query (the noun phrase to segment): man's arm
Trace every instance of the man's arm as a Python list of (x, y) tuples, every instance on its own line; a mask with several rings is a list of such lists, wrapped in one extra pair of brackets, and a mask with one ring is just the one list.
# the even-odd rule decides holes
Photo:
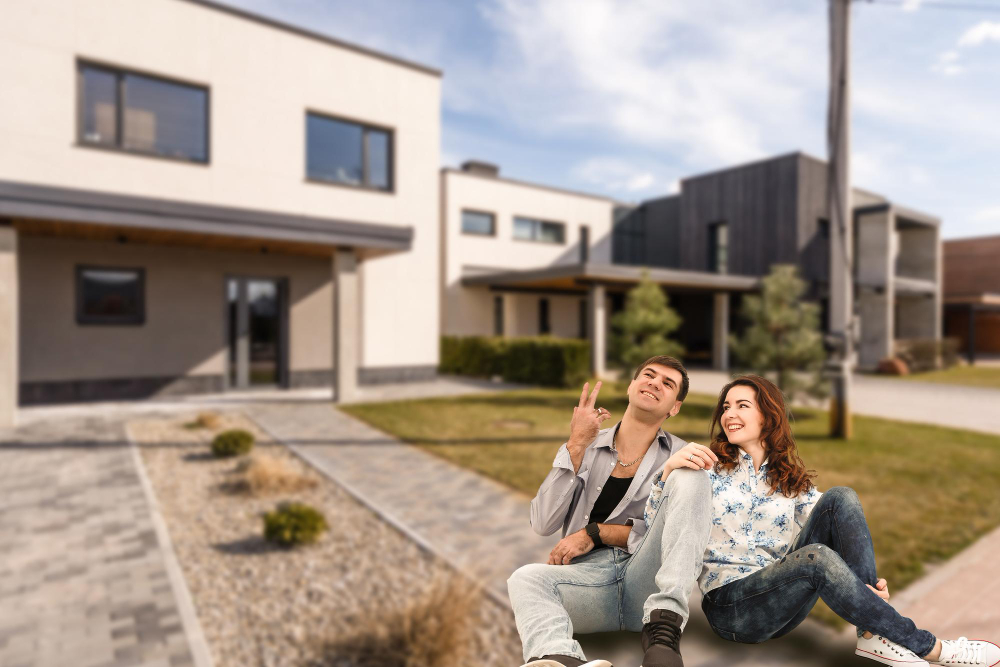
[[(565, 537), (556, 545), (550, 553), (548, 564), (562, 565), (571, 563), (572, 559), (591, 551), (595, 545), (591, 537), (587, 534), (585, 528)], [(603, 543), (608, 546), (626, 547), (632, 525), (598, 524), (600, 538)]]

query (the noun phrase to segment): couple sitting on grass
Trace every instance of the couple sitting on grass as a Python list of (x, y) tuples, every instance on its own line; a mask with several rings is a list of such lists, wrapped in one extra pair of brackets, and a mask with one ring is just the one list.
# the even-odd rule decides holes
[(996, 665), (1000, 660), (1000, 646), (984, 641), (940, 640), (889, 606), (887, 581), (878, 578), (871, 536), (857, 494), (845, 486), (818, 492), (793, 440), (781, 391), (771, 382), (754, 374), (739, 377), (723, 388), (711, 422), (711, 446), (685, 442), (661, 429), (663, 421), (679, 413), (689, 385), (686, 370), (676, 358), (658, 355), (640, 365), (628, 387), (628, 408), (616, 427), (599, 430), (611, 414), (595, 405), (601, 382), (589, 393), (586, 383), (571, 422), (571, 437), (560, 449), (531, 506), (531, 526), (544, 536), (561, 529), (564, 537), (551, 552), (548, 563), (521, 566), (507, 582), (527, 667), (611, 667), (606, 660), (587, 661), (573, 632), (641, 631), (644, 667), (681, 667), (680, 637), (689, 616), (688, 595), (695, 579), (703, 592), (702, 607), (714, 632), (726, 640), (754, 644), (784, 635), (801, 623), (819, 598), (858, 630), (856, 654), (888, 665)]

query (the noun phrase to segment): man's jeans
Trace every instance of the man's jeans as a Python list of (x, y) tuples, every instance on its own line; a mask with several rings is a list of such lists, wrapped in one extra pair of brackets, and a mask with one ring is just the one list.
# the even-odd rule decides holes
[(814, 507), (801, 532), (783, 558), (743, 578), (711, 591), (703, 597), (702, 607), (714, 631), (725, 639), (746, 643), (757, 643), (786, 634), (802, 622), (820, 597), (842, 618), (856, 626), (859, 634), (866, 631), (882, 636), (913, 651), (919, 656), (925, 656), (935, 645), (935, 636), (919, 628), (865, 586), (877, 583), (874, 552), (868, 526), (856, 493), (848, 487), (834, 487), (825, 492)]
[(547, 655), (567, 655), (586, 660), (579, 643), (573, 639), (573, 634), (624, 630), (639, 632), (653, 610), (664, 609), (679, 613), (685, 625), (689, 614), (688, 599), (693, 584), (701, 570), (703, 556), (710, 534), (712, 505), (711, 486), (706, 472), (680, 468), (670, 473), (664, 488), (664, 497), (650, 527), (633, 555), (618, 547), (596, 549), (575, 559), (568, 565), (529, 564), (516, 570), (508, 581), (508, 589), (526, 660)]

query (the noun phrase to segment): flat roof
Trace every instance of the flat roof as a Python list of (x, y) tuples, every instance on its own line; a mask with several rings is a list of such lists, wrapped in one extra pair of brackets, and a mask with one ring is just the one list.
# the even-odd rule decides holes
[(0, 217), (41, 220), (93, 225), (110, 225), (118, 227), (192, 233), (237, 238), (282, 241), (384, 251), (404, 251), (410, 249), (414, 233), (412, 227), (322, 218), (249, 209), (175, 201), (154, 198), (13, 182), (0, 180)]
[(494, 270), (484, 267), (463, 267), (462, 284), (466, 286), (484, 286), (496, 288), (523, 288), (585, 291), (591, 284), (635, 284), (641, 280), (644, 272), (648, 272), (649, 278), (660, 285), (703, 291), (750, 291), (759, 287), (759, 278), (751, 276), (711, 273), (707, 272), (585, 262), (518, 270)]
[(640, 204), (625, 202), (601, 195), (557, 187), (509, 178), (497, 175), (479, 174), (452, 167), (442, 167), (441, 172), (488, 180), (494, 180), (509, 184), (537, 189), (563, 194), (584, 197), (609, 202), (616, 205), (634, 207)]
[(440, 78), (444, 75), (441, 70), (342, 40), (261, 15), (212, 0), (182, 0), (182, 1), (225, 13), (270, 27), (292, 33), (296, 35), (342, 48), (387, 62), (435, 76)]

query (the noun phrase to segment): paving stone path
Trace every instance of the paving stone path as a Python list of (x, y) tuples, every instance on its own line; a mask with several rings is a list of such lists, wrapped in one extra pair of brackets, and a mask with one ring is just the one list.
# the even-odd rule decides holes
[(166, 557), (136, 461), (120, 425), (103, 419), (76, 419), (37, 423), (0, 436), (0, 665), (7, 667), (127, 667), (179, 667), (211, 665), (206, 652), (192, 649), (185, 628), (194, 616), (182, 617)]
[[(331, 404), (305, 403), (297, 404), (257, 404), (247, 414), (262, 427), (423, 546), (480, 580), (495, 599), (507, 607), (506, 579), (517, 567), (530, 562), (544, 562), (559, 536), (541, 538), (531, 530), (528, 519), (529, 499), (491, 480), (404, 443), (336, 410)], [(808, 622), (782, 640), (761, 646), (736, 645), (713, 636), (700, 610), (700, 598), (695, 594), (692, 598), (692, 618), (683, 640), (684, 664), (694, 667), (777, 665), (846, 665), (867, 663), (853, 655), (854, 640)], [(638, 635), (627, 633), (580, 636), (589, 656), (606, 658), (620, 665), (638, 664), (641, 658)]]

